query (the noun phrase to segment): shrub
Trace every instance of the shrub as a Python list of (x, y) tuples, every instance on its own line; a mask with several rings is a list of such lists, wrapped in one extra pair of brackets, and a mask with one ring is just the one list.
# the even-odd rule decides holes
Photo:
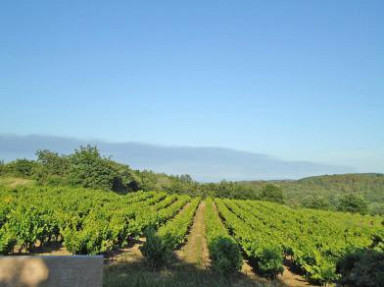
[(242, 266), (242, 258), (241, 253), (236, 241), (228, 234), (228, 232), (222, 223), (218, 214), (214, 211), (212, 199), (208, 198), (206, 201), (206, 205), (204, 219), (209, 251), (213, 267), (217, 272), (223, 275), (230, 275), (240, 270)]
[(18, 159), (16, 160), (8, 163), (3, 166), (4, 171), (3, 172), (3, 173), (19, 177), (31, 177), (34, 173), (36, 169), (37, 165), (35, 161), (24, 159)]
[(266, 184), (263, 188), (261, 194), (261, 200), (263, 200), (280, 203), (284, 203), (284, 198), (282, 189), (278, 186), (273, 184)]
[(370, 247), (378, 251), (384, 252), (384, 231), (383, 229), (379, 229), (381, 230), (378, 230), (372, 234), (372, 243)]
[(146, 238), (145, 242), (140, 248), (141, 253), (145, 258), (150, 268), (154, 269), (163, 265), (166, 264), (169, 257), (171, 251), (167, 247), (163, 242), (162, 238), (158, 236), (153, 228), (148, 228), (144, 234)]
[(70, 156), (70, 164), (69, 175), (70, 183), (88, 188), (111, 190), (120, 192), (135, 191), (140, 187), (133, 173), (128, 166), (116, 163), (109, 159), (101, 156), (97, 148), (89, 145), (85, 147), (81, 146), (80, 149), (76, 150), (74, 154)]
[(38, 167), (35, 175), (38, 182), (42, 184), (46, 183), (58, 185), (63, 181), (63, 177), (67, 176), (69, 170), (70, 164), (69, 158), (66, 156), (62, 156), (57, 153), (46, 150), (39, 150), (36, 152)]
[(353, 194), (346, 194), (340, 198), (338, 203), (337, 208), (338, 211), (349, 212), (353, 212), (357, 213), (366, 214), (368, 211), (368, 203), (360, 196)]
[(303, 265), (303, 267), (306, 273), (306, 277), (307, 277), (309, 281), (315, 284), (324, 284), (336, 281), (338, 277), (336, 273), (336, 262), (331, 258), (321, 254), (319, 251), (314, 250), (312, 255), (307, 257), (307, 263)]
[(0, 229), (0, 254), (6, 255), (10, 253), (13, 249), (17, 242), (17, 241), (13, 233), (6, 230), (5, 227), (4, 227)]
[(242, 265), (242, 257), (239, 249), (237, 243), (233, 239), (226, 237), (217, 237), (212, 240), (209, 245), (209, 249), (214, 268), (215, 270), (223, 275), (230, 275), (237, 271), (241, 269)]
[(90, 212), (80, 226), (82, 227), (70, 225), (63, 231), (64, 243), (67, 249), (74, 254), (88, 254), (95, 255), (112, 249), (114, 245), (113, 231), (110, 226), (110, 221), (108, 215), (104, 212), (100, 210), (96, 210)]
[(5, 173), (5, 165), (3, 160), (0, 160), (0, 176), (3, 176)]
[(95, 255), (113, 249), (113, 241), (111, 238), (111, 231), (106, 228), (100, 228), (96, 226), (89, 226), (82, 230), (78, 231), (68, 229), (64, 231), (64, 242), (66, 249), (74, 254), (84, 254)]
[(337, 265), (337, 270), (341, 276), (340, 283), (350, 286), (363, 286), (370, 287), (383, 286), (384, 278), (384, 253), (374, 250), (367, 249), (365, 250), (356, 250), (346, 255), (340, 259)]
[(264, 247), (257, 250), (254, 256), (255, 266), (258, 272), (263, 276), (267, 277), (271, 279), (275, 279), (278, 274), (282, 274), (284, 270), (282, 263), (283, 259), (282, 253), (280, 249), (275, 247)]

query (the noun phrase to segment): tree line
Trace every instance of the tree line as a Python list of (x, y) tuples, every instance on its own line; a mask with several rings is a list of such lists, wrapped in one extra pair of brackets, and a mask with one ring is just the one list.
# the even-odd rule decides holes
[[(116, 162), (109, 157), (102, 156), (96, 146), (81, 146), (70, 155), (62, 155), (49, 150), (37, 150), (36, 155), (36, 160), (20, 159), (6, 163), (0, 160), (0, 176), (10, 176), (34, 179), (40, 185), (67, 186), (76, 186), (94, 189), (109, 190), (121, 193), (135, 192), (139, 190), (148, 191), (164, 191), (169, 193), (186, 194), (194, 197), (198, 196), (203, 198), (210, 197), (261, 200), (287, 204), (293, 207), (304, 207), (317, 209), (376, 214), (384, 215), (384, 204), (378, 196), (383, 193), (378, 190), (375, 200), (372, 204), (363, 195), (367, 194), (373, 187), (384, 189), (383, 177), (374, 177), (371, 184), (368, 177), (361, 179), (361, 177), (345, 176), (337, 181), (332, 177), (311, 178), (299, 181), (255, 182), (233, 182), (224, 180), (218, 183), (200, 183), (192, 179), (191, 175), (169, 175), (162, 173), (156, 173), (150, 170), (134, 170), (127, 165)], [(359, 192), (352, 192), (350, 185), (357, 186)], [(365, 186), (366, 193), (359, 190)], [(327, 188), (327, 194), (322, 190)], [(340, 189), (334, 190), (335, 185)], [(340, 188), (346, 191), (341, 193)]]

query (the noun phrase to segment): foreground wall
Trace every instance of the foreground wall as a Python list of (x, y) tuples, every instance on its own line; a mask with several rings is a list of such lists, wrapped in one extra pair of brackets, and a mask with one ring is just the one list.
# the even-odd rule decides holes
[(2, 256), (0, 259), (0, 287), (89, 287), (102, 287), (103, 265), (103, 256)]

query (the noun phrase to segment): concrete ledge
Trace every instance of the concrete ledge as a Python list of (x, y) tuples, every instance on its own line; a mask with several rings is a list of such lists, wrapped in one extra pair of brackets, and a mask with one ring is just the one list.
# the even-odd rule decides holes
[(101, 287), (103, 276), (103, 256), (0, 256), (0, 287), (89, 287)]

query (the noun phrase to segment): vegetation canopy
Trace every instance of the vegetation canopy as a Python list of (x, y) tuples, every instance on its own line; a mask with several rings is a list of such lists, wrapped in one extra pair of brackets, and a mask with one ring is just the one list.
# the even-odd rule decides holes
[[(46, 150), (38, 150), (36, 160), (22, 159), (7, 163), (0, 162), (0, 254), (13, 254), (28, 252), (53, 244), (59, 244), (72, 254), (103, 254), (129, 246), (138, 239), (146, 238), (139, 248), (150, 270), (158, 270), (166, 266), (171, 266), (175, 259), (174, 251), (180, 249), (186, 242), (197, 211), (204, 210), (201, 219), (212, 269), (217, 274), (228, 279), (240, 272), (246, 259), (258, 275), (274, 280), (283, 274), (287, 264), (313, 284), (322, 285), (332, 283), (346, 284), (350, 286), (379, 286), (383, 281), (384, 221), (382, 216), (372, 210), (367, 195), (347, 189), (329, 199), (323, 194), (303, 198), (303, 204), (292, 204), (285, 187), (295, 185), (321, 183), (326, 186), (337, 180), (333, 177), (308, 179), (296, 182), (235, 183), (223, 181), (219, 183), (197, 183), (188, 175), (172, 176), (146, 171), (133, 170), (129, 167), (102, 156), (96, 147), (84, 146), (69, 155), (62, 155)], [(383, 179), (378, 175), (360, 175), (361, 180), (373, 179), (372, 187)], [(317, 209), (299, 207), (313, 207)]]

